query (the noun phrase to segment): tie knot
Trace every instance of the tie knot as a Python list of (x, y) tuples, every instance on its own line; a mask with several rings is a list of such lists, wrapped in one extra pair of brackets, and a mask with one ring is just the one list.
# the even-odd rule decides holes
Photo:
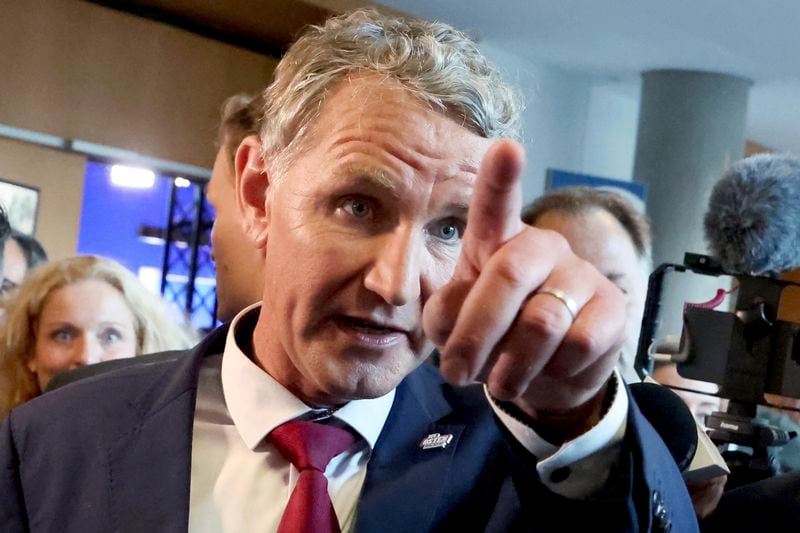
[(300, 471), (312, 469), (324, 472), (331, 459), (349, 448), (355, 441), (354, 435), (347, 430), (334, 426), (309, 421), (295, 420), (284, 423), (273, 430), (266, 439), (276, 447), (280, 454)]

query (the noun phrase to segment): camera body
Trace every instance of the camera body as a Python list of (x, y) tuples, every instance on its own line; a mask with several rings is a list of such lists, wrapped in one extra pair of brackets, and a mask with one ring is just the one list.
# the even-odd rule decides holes
[(719, 387), (719, 396), (737, 402), (754, 404), (764, 403), (764, 392), (800, 399), (800, 283), (790, 280), (761, 276), (735, 275), (724, 271), (710, 258), (703, 255), (686, 253), (683, 265), (661, 264), (650, 277), (637, 356), (637, 368), (652, 369), (652, 348), (660, 308), (664, 276), (670, 272), (689, 272), (711, 276), (734, 276), (737, 282), (735, 305), (732, 310), (725, 311), (690, 305), (685, 306), (679, 350), (671, 354), (671, 359), (678, 364), (681, 375), (687, 378), (716, 383)]
[[(683, 265), (663, 264), (656, 269), (650, 278), (636, 362), (640, 374), (651, 373), (655, 356), (676, 363), (681, 377), (718, 384), (718, 396), (728, 400), (727, 408), (707, 416), (705, 421), (709, 436), (718, 447), (730, 469), (729, 488), (775, 475), (778, 467), (770, 450), (788, 443), (796, 434), (772, 426), (757, 417), (757, 405), (765, 403), (764, 392), (800, 399), (800, 282), (776, 277), (737, 275), (726, 272), (712, 259), (703, 255), (686, 253)], [(665, 276), (672, 272), (735, 278), (734, 301), (726, 310), (718, 310), (710, 305), (684, 304), (682, 315), (682, 329), (679, 343), (667, 346), (654, 338), (658, 322)]]

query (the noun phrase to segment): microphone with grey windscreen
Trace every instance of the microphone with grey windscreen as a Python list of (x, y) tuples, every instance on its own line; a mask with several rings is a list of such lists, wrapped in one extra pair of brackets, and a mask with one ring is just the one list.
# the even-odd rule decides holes
[(736, 162), (713, 188), (704, 220), (705, 234), (712, 256), (717, 259), (725, 271), (732, 274), (760, 275), (784, 272), (800, 267), (800, 159), (789, 155), (758, 154)]

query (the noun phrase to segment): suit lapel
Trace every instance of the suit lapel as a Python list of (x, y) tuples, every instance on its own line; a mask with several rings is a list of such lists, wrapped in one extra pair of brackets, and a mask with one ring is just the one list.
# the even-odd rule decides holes
[(115, 531), (185, 531), (188, 524), (192, 431), (199, 369), (204, 356), (223, 352), (227, 326), (216, 330), (194, 349), (176, 362), (165, 364), (162, 374), (128, 406), (129, 410), (124, 416), (131, 420), (118, 437), (108, 448), (111, 520)]
[[(433, 393), (441, 388), (441, 380), (426, 369), (420, 369), (406, 379), (398, 388), (394, 404), (369, 463), (365, 482), (357, 510), (356, 532), (385, 531), (422, 531), (430, 529), (443, 495), (455, 449), (464, 426), (443, 424), (442, 418), (452, 411), (443, 396)], [(424, 439), (430, 444), (437, 444), (436, 433), (442, 437), (453, 436), (445, 447), (436, 446), (425, 449), (420, 445)]]
[[(165, 367), (161, 375), (128, 406), (128, 411), (120, 416), (120, 434), (108, 447), (110, 513), (114, 531), (185, 531), (188, 525), (192, 435), (198, 376), (203, 357), (223, 352), (227, 326), (215, 331), (191, 352)], [(454, 452), (464, 427), (460, 424), (448, 424), (442, 419), (452, 411), (451, 406), (438, 391), (442, 385), (441, 378), (432, 369), (422, 368), (409, 376), (398, 388), (395, 402), (370, 460), (359, 506), (356, 531), (388, 531), (429, 530), (442, 499)], [(423, 449), (421, 442), (436, 433), (453, 437), (447, 445)]]

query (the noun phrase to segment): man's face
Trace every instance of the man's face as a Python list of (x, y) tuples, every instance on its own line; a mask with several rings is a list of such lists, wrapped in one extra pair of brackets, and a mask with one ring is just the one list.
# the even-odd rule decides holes
[(215, 220), (211, 235), (213, 255), (216, 265), (218, 312), (219, 318), (224, 321), (228, 321), (244, 307), (262, 298), (261, 284), (263, 263), (263, 254), (256, 250), (254, 242), (244, 232), (241, 222), (241, 216), (236, 204), (232, 163), (224, 146), (218, 151), (209, 183), (207, 189), (208, 199), (215, 211)]
[(432, 345), (423, 337), (421, 311), (430, 294), (450, 279), (459, 254), (467, 210), (480, 161), (491, 143), (428, 108), (408, 93), (399, 83), (374, 76), (358, 76), (341, 83), (328, 98), (317, 121), (284, 176), (271, 176), (266, 198), (266, 256), (265, 301), (254, 338), (257, 359), (264, 369), (308, 404), (331, 405), (387, 393), (432, 352)]
[(3, 291), (13, 292), (22, 282), (27, 272), (27, 262), (22, 249), (15, 239), (11, 238), (7, 238), (3, 244), (4, 248), (2, 267), (2, 283)]
[(592, 264), (596, 269), (618, 286), (625, 296), (627, 316), (626, 342), (623, 349), (628, 353), (635, 355), (647, 291), (647, 268), (637, 254), (634, 245), (627, 232), (615, 217), (606, 211), (600, 208), (576, 215), (550, 211), (540, 216), (535, 225), (540, 228), (553, 230), (563, 235), (576, 255)]

